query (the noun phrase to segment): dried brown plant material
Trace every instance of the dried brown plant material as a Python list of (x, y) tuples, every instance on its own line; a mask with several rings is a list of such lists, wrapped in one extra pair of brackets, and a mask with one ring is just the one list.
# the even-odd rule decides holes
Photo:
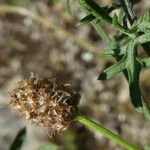
[(71, 120), (72, 121), (76, 116), (76, 114), (78, 110), (77, 106), (79, 102), (80, 97), (79, 93), (72, 90), (70, 86), (60, 83), (52, 81), (49, 79), (45, 79), (41, 80), (33, 74), (31, 74), (30, 78), (18, 82), (15, 88), (11, 93), (11, 99), (10, 103), (11, 107), (15, 109), (19, 114), (23, 114), (25, 117), (33, 122), (49, 128), (51, 132), (51, 135), (54, 135), (55, 133), (59, 133), (67, 129), (68, 126)]

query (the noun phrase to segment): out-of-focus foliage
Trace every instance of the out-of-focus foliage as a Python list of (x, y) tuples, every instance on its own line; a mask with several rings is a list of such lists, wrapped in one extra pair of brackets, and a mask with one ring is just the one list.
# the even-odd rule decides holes
[(72, 15), (71, 5), (70, 2), (72, 1), (68, 0), (65, 0), (65, 6), (66, 10), (71, 17)]
[(26, 128), (22, 128), (18, 133), (15, 139), (10, 147), (10, 149), (8, 150), (20, 150), (22, 146), (22, 145), (24, 142), (26, 135)]
[(59, 2), (61, 0), (52, 0), (53, 4), (55, 4)]
[(11, 5), (24, 6), (25, 6), (30, 3), (30, 0), (8, 0), (8, 1)]
[(146, 145), (144, 148), (144, 150), (150, 150), (150, 145)]
[(36, 149), (34, 150), (59, 150), (61, 149), (57, 146), (52, 144), (45, 144), (47, 145), (43, 145)]

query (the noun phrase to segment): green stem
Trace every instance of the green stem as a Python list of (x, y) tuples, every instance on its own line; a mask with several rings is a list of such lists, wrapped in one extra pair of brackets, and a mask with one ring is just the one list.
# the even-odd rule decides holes
[(123, 146), (125, 149), (130, 150), (140, 150), (137, 146), (127, 141), (120, 136), (116, 134), (112, 133), (112, 132), (105, 128), (101, 125), (97, 123), (82, 115), (78, 114), (76, 118), (76, 120), (77, 120), (90, 128), (100, 133), (109, 139), (115, 142), (119, 145)]

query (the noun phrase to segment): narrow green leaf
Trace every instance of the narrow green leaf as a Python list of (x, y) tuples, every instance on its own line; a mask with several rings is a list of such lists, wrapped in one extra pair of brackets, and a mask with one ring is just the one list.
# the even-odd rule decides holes
[[(96, 17), (90, 13), (91, 14), (89, 14), (82, 19), (80, 21), (77, 25), (78, 26), (86, 24), (94, 20)], [(120, 6), (119, 4), (111, 4), (113, 5), (109, 5), (101, 8), (103, 9), (103, 10), (109, 14), (110, 13), (114, 10), (121, 7)], [(101, 20), (96, 21), (98, 22)]]
[(109, 14), (113, 11), (121, 7), (121, 5), (119, 4), (114, 3), (114, 4), (103, 7), (104, 11), (105, 11)]
[(22, 128), (17, 135), (15, 139), (9, 149), (10, 150), (20, 150), (23, 143), (25, 139), (26, 135), (26, 128)]
[(115, 50), (113, 49), (109, 50), (106, 50), (103, 54), (104, 56), (109, 57), (115, 56)]
[(136, 37), (135, 44), (141, 43), (139, 44), (142, 44), (150, 41), (150, 31), (148, 32), (147, 30), (147, 33), (142, 35), (137, 38)]
[(78, 26), (79, 26), (89, 23), (95, 19), (95, 16), (91, 15), (93, 14), (89, 14), (86, 16), (82, 19), (81, 19), (77, 25)]
[(147, 12), (143, 14), (143, 15), (139, 17), (139, 19), (135, 21), (133, 25), (134, 27), (138, 26), (144, 22), (150, 22), (150, 11)]
[(118, 58), (119, 57), (120, 58), (122, 56), (120, 52), (120, 49), (112, 49), (110, 50), (105, 50), (105, 52), (103, 52), (103, 56), (109, 57), (113, 57)]
[(133, 24), (136, 18), (136, 17), (133, 11), (132, 6), (132, 5), (129, 0), (119, 0), (121, 5), (122, 5), (122, 7), (131, 25)]
[(112, 24), (112, 18), (104, 11), (102, 7), (101, 7), (95, 2), (91, 0), (78, 0), (78, 3), (85, 9), (90, 13), (94, 15), (97, 19), (102, 20), (107, 23), (110, 24)]
[(122, 49), (120, 51), (120, 55), (125, 55), (127, 53), (129, 44), (133, 41), (134, 43), (134, 40), (130, 37), (126, 37), (125, 40), (122, 41), (120, 49)]
[(126, 68), (126, 65), (125, 58), (121, 58), (123, 59), (121, 60), (117, 63), (111, 66), (103, 71), (98, 78), (98, 80), (106, 80), (111, 78), (122, 71)]
[[(150, 11), (146, 12), (145, 14), (140, 17), (139, 18), (135, 23), (134, 22), (133, 29), (134, 29), (141, 34), (144, 32), (144, 33), (148, 33), (150, 30)], [(150, 46), (150, 42), (146, 42), (148, 43), (145, 43), (141, 45), (147, 54), (150, 56), (150, 50), (149, 52)]]
[[(112, 47), (110, 48), (114, 47), (115, 44), (114, 43), (107, 33), (105, 31), (101, 26), (99, 23), (98, 25), (96, 20), (93, 20), (91, 23), (94, 28), (100, 37), (101, 39), (102, 37), (102, 40), (109, 46), (107, 47)], [(85, 14), (92, 14), (92, 13), (90, 9), (87, 9), (87, 5), (86, 7), (84, 1), (80, 0), (77, 0), (77, 1), (79, 5), (84, 11), (85, 12), (87, 13)], [(95, 17), (97, 18), (96, 15)]]
[(139, 63), (139, 62), (136, 58), (137, 53), (136, 50), (135, 46), (135, 42), (130, 42), (127, 47), (128, 52), (127, 59), (128, 64), (127, 65), (127, 74), (129, 85), (130, 95), (132, 103), (136, 110), (144, 115), (145, 117), (146, 118), (150, 120), (150, 109), (148, 105), (145, 101), (140, 89), (139, 83), (139, 79), (141, 68), (141, 63)]
[(150, 22), (146, 22), (144, 21), (136, 27), (138, 28), (137, 31), (140, 32), (147, 32), (147, 30), (150, 30)]
[(131, 43), (128, 43), (126, 48), (127, 52), (127, 72), (128, 76), (129, 88), (131, 100), (134, 107), (139, 111), (143, 106), (142, 107), (141, 93), (139, 85), (139, 75), (141, 70), (141, 66), (139, 62), (135, 59), (136, 55), (136, 51), (135, 49), (134, 42), (129, 42)]
[(138, 23), (139, 24), (141, 24), (143, 22), (150, 22), (150, 11), (148, 11), (144, 13), (144, 15), (139, 18)]

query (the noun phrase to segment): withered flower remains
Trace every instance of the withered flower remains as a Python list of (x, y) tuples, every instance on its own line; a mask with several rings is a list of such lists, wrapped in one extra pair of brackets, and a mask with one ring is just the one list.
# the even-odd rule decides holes
[(21, 114), (25, 115), (26, 119), (28, 119), (34, 122), (50, 129), (52, 135), (56, 133), (59, 133), (67, 129), (67, 128), (69, 124), (75, 117), (78, 110), (77, 106), (79, 102), (80, 97), (79, 93), (72, 90), (70, 86), (60, 83), (52, 81), (49, 79), (45, 79), (41, 80), (37, 77), (32, 74), (31, 74), (30, 78), (18, 82), (15, 88), (11, 93), (11, 98), (10, 105), (20, 114)]

